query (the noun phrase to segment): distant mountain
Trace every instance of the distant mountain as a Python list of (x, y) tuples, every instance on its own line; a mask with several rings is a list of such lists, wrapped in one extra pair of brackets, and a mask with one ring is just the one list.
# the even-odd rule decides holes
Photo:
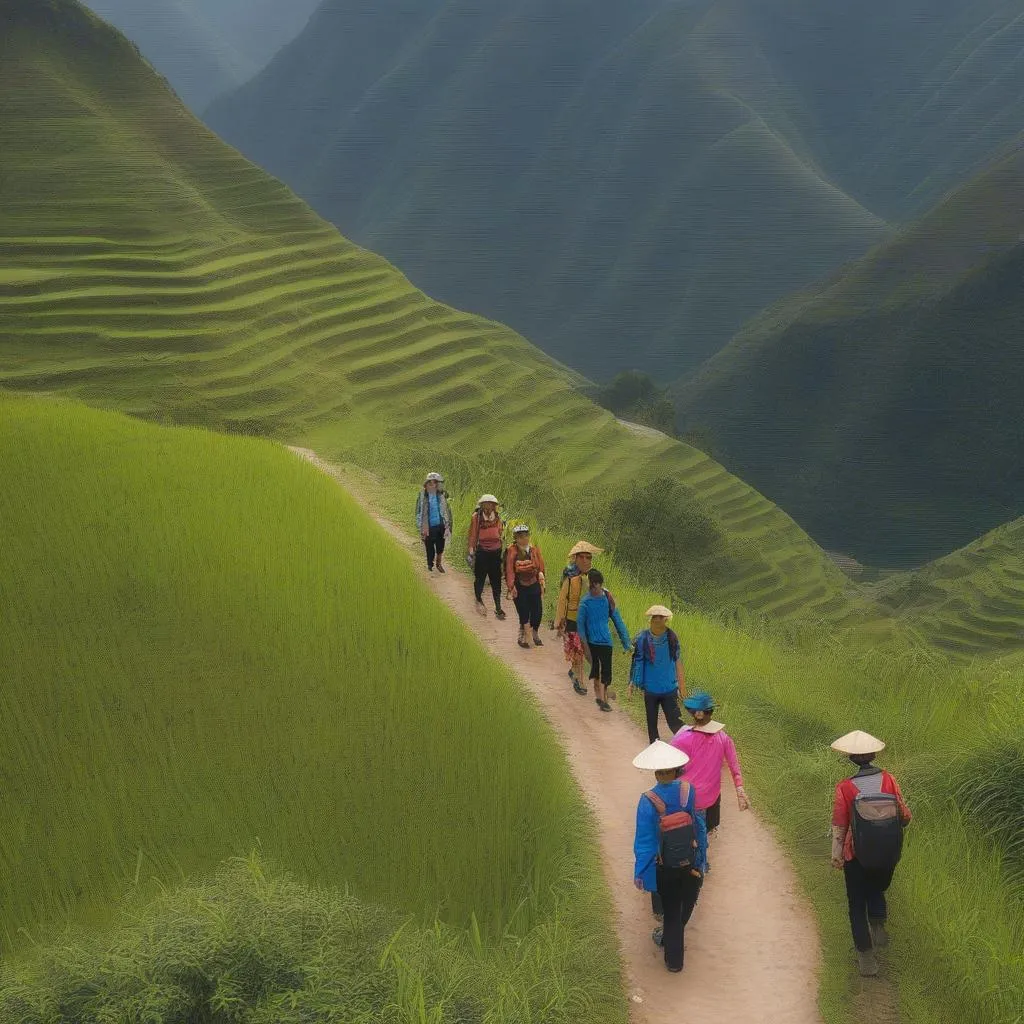
[(327, 0), (314, 15), (306, 31), (253, 81), (210, 107), (206, 119), (222, 136), (284, 180), (347, 233), (385, 253), (423, 288), (466, 307), (509, 321), (556, 356), (601, 379), (630, 366), (671, 378), (691, 369), (725, 343), (746, 317), (793, 289), (807, 284), (887, 236), (887, 226), (826, 179), (803, 138), (808, 122), (802, 99), (759, 49), (756, 25), (743, 5), (637, 0), (629, 4), (575, 0), (383, 0)]
[(683, 425), (709, 432), (718, 458), (788, 510), (824, 546), (848, 552), (861, 561), (893, 565), (916, 564), (963, 545), (987, 530), (1024, 513), (1024, 224), (1024, 146), (957, 191), (908, 229), (814, 291), (790, 298), (759, 316), (680, 390)]
[(88, 6), (131, 39), (154, 68), (164, 75), (187, 105), (200, 112), (213, 98), (241, 84), (261, 69), (276, 51), (301, 30), (316, 0), (89, 0)]
[(601, 380), (625, 368), (681, 377), (725, 344), (747, 318), (791, 291), (811, 284), (888, 236), (887, 223), (915, 217), (992, 157), (1024, 124), (1023, 22), (1018, 0), (898, 0), (866, 6), (835, 0), (382, 0), (325, 0), (303, 34), (253, 81), (210, 107), (207, 118), (215, 130), (293, 187), (343, 230), (391, 258), (420, 285), (446, 299), (511, 323), (553, 354)]

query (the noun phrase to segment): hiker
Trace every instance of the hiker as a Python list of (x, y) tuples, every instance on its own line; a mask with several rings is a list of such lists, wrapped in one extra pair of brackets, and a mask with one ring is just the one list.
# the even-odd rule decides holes
[(447, 540), (451, 538), (452, 516), (443, 486), (443, 477), (435, 471), (427, 475), (422, 489), (419, 494), (416, 506), (416, 521), (425, 546), (428, 570), (433, 572), (436, 561), (437, 571), (443, 574), (447, 571), (441, 563)]
[(711, 695), (703, 691), (698, 691), (684, 699), (683, 704), (694, 720), (694, 724), (686, 726), (676, 733), (670, 742), (672, 746), (686, 753), (690, 759), (688, 776), (697, 788), (699, 795), (697, 810), (704, 812), (709, 839), (715, 836), (720, 825), (721, 811), (721, 779), (723, 766), (727, 764), (734, 782), (739, 810), (744, 811), (749, 808), (749, 801), (745, 793), (741, 771), (733, 739), (726, 733), (724, 724), (713, 720), (715, 705)]
[(604, 576), (598, 569), (591, 569), (588, 574), (589, 591), (580, 600), (577, 613), (578, 635), (582, 644), (584, 655), (591, 665), (589, 677), (593, 682), (597, 707), (603, 712), (612, 712), (607, 700), (607, 690), (612, 684), (612, 663), (613, 645), (608, 622), (613, 622), (625, 652), (629, 652), (631, 646), (629, 634), (611, 594), (604, 587)]
[(522, 648), (530, 648), (527, 639), (527, 627), (532, 630), (533, 644), (537, 647), (544, 646), (539, 634), (543, 610), (543, 595), (545, 587), (545, 567), (540, 548), (531, 544), (529, 527), (525, 524), (518, 524), (513, 529), (514, 543), (509, 547), (506, 557), (505, 571), (508, 596), (512, 598), (518, 613), (520, 626), (518, 644)]
[(499, 500), (492, 494), (485, 494), (480, 497), (470, 521), (467, 549), (467, 559), (474, 570), (474, 589), (478, 614), (487, 615), (482, 599), (485, 582), (489, 582), (492, 593), (496, 618), (503, 620), (507, 617), (501, 606), (502, 554), (505, 524), (498, 510)]
[(879, 970), (875, 951), (888, 945), (889, 937), (886, 931), (887, 907), (885, 893), (890, 884), (902, 851), (903, 831), (912, 818), (894, 776), (872, 764), (876, 757), (885, 747), (885, 743), (862, 731), (853, 731), (831, 743), (832, 749), (847, 756), (859, 770), (836, 786), (832, 822), (832, 866), (844, 872), (852, 936), (857, 953), (859, 973), (863, 976), (876, 976)]
[(645, 612), (650, 626), (641, 632), (635, 640), (628, 692), (631, 696), (635, 687), (643, 690), (649, 741), (653, 742), (658, 739), (658, 713), (661, 709), (673, 735), (683, 726), (678, 700), (685, 692), (685, 681), (679, 638), (668, 626), (674, 613), (664, 605), (654, 605)]
[(570, 563), (563, 571), (556, 609), (555, 628), (559, 636), (563, 638), (564, 659), (569, 663), (568, 675), (577, 694), (586, 695), (588, 691), (582, 681), (584, 661), (584, 649), (578, 633), (576, 617), (580, 601), (587, 587), (586, 575), (592, 567), (593, 555), (601, 553), (601, 549), (597, 548), (585, 541), (579, 541), (569, 553)]
[(685, 753), (656, 739), (632, 761), (636, 768), (655, 771), (656, 785), (640, 797), (636, 817), (634, 884), (637, 889), (651, 893), (653, 913), (664, 922), (651, 935), (657, 945), (663, 945), (666, 968), (673, 973), (682, 972), (684, 957), (684, 932), (700, 894), (707, 851), (706, 827), (695, 807), (697, 796), (694, 786), (682, 778), (689, 759)]

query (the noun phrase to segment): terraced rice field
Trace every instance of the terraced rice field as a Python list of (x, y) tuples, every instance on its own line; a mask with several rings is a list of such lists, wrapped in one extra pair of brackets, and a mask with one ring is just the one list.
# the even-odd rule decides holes
[(121, 38), (74, 6), (64, 22), (31, 21), (6, 36), (0, 70), (4, 201), (0, 216), (0, 387), (25, 392), (65, 391), (88, 402), (167, 422), (198, 424), (307, 444), (329, 455), (415, 479), (426, 461), (464, 468), (466, 488), (478, 488), (487, 466), (499, 467), (522, 480), (523, 511), (566, 523), (587, 520), (595, 504), (639, 482), (668, 476), (683, 482), (723, 527), (725, 541), (704, 560), (721, 587), (715, 603), (744, 605), (783, 615), (834, 617), (849, 609), (851, 585), (789, 517), (700, 452), (661, 436), (638, 436), (578, 392), (581, 380), (508, 329), (433, 302), (382, 259), (348, 242), (283, 187), (230, 149), (189, 115)]

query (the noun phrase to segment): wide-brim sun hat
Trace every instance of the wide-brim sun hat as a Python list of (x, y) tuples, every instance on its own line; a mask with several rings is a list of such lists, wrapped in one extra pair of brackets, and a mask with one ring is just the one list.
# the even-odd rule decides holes
[(830, 747), (836, 751), (848, 755), (859, 755), (876, 754), (885, 749), (886, 743), (864, 731), (856, 730), (846, 734), (833, 742)]
[(478, 500), (479, 505), (486, 503), (500, 504), (497, 498), (492, 494), (483, 494)]
[(652, 743), (635, 757), (632, 762), (634, 767), (644, 770), (669, 770), (685, 766), (690, 760), (689, 756), (684, 752), (659, 739)]
[(585, 541), (580, 541), (569, 551), (569, 557), (574, 557), (578, 554), (588, 554), (593, 555), (603, 553), (603, 550)]
[(646, 617), (660, 616), (669, 619), (673, 618), (673, 612), (664, 605), (657, 604), (651, 606), (645, 613)]
[(690, 711), (712, 711), (715, 707), (715, 703), (711, 695), (705, 691), (697, 691), (684, 698), (683, 703), (684, 707)]
[(444, 482), (444, 478), (440, 473), (432, 472), (427, 474), (425, 478), (424, 483), (430, 482), (432, 481), (442, 483)]

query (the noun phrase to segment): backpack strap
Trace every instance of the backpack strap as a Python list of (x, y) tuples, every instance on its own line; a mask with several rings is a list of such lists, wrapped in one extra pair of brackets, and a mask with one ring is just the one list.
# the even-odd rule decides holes
[(644, 795), (654, 807), (660, 817), (664, 816), (667, 810), (666, 805), (659, 795), (653, 789), (644, 793)]
[(609, 592), (606, 588), (604, 592), (608, 600), (609, 608), (609, 618), (611, 618), (615, 611), (616, 607), (615, 601), (610, 591)]

